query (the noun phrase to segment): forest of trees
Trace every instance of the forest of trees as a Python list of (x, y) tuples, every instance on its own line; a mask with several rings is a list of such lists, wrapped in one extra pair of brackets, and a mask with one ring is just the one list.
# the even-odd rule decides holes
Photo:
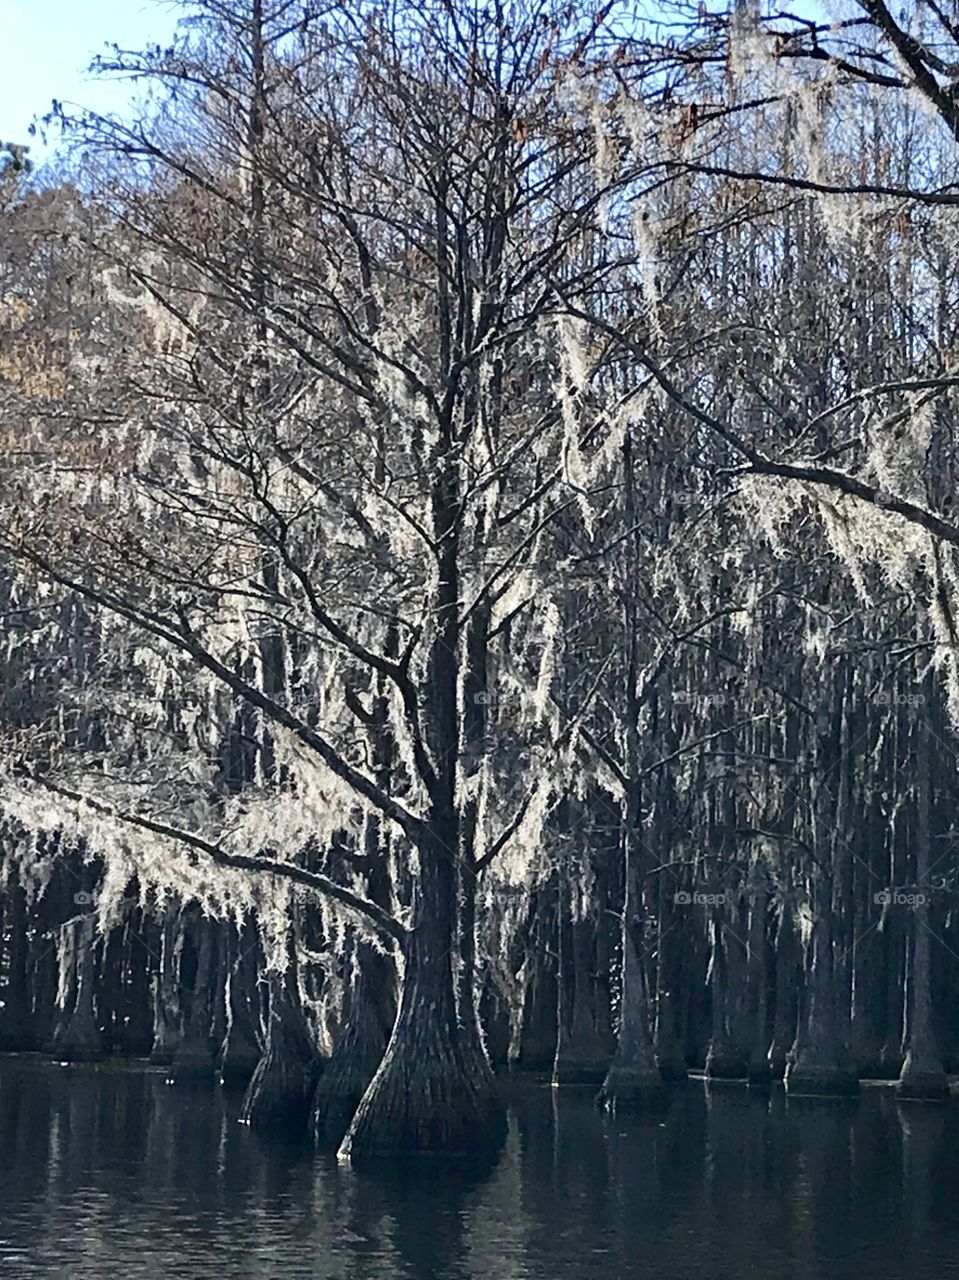
[(74, 1061), (147, 1054), (172, 1076), (246, 1088), (243, 1117), (266, 1130), (307, 1131), (351, 1157), (496, 1145), (504, 1126), (497, 1076), (527, 1070), (595, 1090), (606, 1106), (654, 1102), (689, 1071), (807, 1094), (854, 1094), (862, 1078), (894, 1079), (903, 1098), (944, 1098), (959, 1063), (959, 517), (959, 22), (943, 0), (852, 0), (836, 15), (753, 4), (428, 0), (192, 0), (172, 47), (112, 51), (98, 69), (135, 82), (138, 111), (110, 118), (54, 107), (58, 163), (34, 174), (12, 143), (0, 159), (0, 618), (7, 676), (2, 689), (0, 1047)]

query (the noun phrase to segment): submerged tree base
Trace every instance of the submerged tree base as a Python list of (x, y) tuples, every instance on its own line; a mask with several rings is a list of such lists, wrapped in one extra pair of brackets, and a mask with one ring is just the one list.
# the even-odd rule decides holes
[(149, 1053), (149, 1060), (152, 1066), (171, 1066), (181, 1039), (171, 1026), (161, 1025), (155, 1032), (152, 1047)]
[(770, 1089), (773, 1081), (772, 1071), (768, 1060), (764, 1057), (754, 1056), (747, 1065), (747, 1087), (758, 1091)]
[(933, 1058), (915, 1061), (911, 1053), (907, 1055), (895, 1087), (897, 1097), (904, 1100), (931, 1101), (945, 1101), (949, 1095), (949, 1090), (947, 1076), (940, 1063)]
[(657, 1038), (655, 1058), (661, 1078), (667, 1083), (688, 1081), (689, 1072), (681, 1044), (678, 1038), (661, 1035)]
[(732, 1051), (714, 1051), (710, 1048), (705, 1065), (705, 1074), (707, 1079), (724, 1080), (741, 1080), (746, 1079), (749, 1073), (746, 1061), (738, 1054)]
[(506, 1132), (506, 1111), (486, 1061), (468, 1064), (457, 1049), (429, 1052), (399, 1052), (395, 1036), (350, 1124), (339, 1150), (339, 1158), (357, 1161), (380, 1155), (423, 1153), (467, 1154), (500, 1147)]
[(57, 1061), (75, 1063), (94, 1063), (102, 1061), (105, 1055), (101, 1046), (84, 1045), (77, 1042), (58, 1042), (51, 1048), (51, 1057)]
[(212, 1047), (207, 1044), (194, 1042), (181, 1045), (174, 1053), (169, 1071), (169, 1080), (178, 1084), (190, 1084), (211, 1081), (214, 1076), (215, 1059)]
[(830, 1065), (818, 1065), (799, 1061), (790, 1063), (785, 1071), (785, 1085), (787, 1093), (798, 1096), (845, 1097), (856, 1096), (859, 1092), (859, 1078), (851, 1068), (834, 1064)]
[(768, 1069), (771, 1080), (780, 1082), (784, 1079), (788, 1064), (788, 1052), (775, 1045), (770, 1048), (768, 1059)]
[(556, 1057), (553, 1067), (552, 1076), (552, 1087), (583, 1086), (599, 1087), (603, 1085), (610, 1067), (608, 1055), (598, 1057), (575, 1055), (567, 1051)]
[(15, 1012), (0, 1007), (0, 1053), (28, 1052), (36, 1048), (36, 1039), (28, 1017), (25, 1013)]
[(876, 1079), (897, 1078), (901, 1064), (889, 1075), (889, 1065), (884, 1058), (883, 1049), (876, 1036), (871, 1035), (867, 1030), (854, 1032), (851, 1053), (859, 1079)]
[(949, 1088), (947, 1079), (944, 1073), (931, 1073), (926, 1075), (920, 1074), (911, 1075), (906, 1078), (900, 1078), (895, 1085), (895, 1091), (898, 1098), (904, 1100), (931, 1101), (939, 1102), (946, 1101), (949, 1096)]
[(307, 1134), (312, 1099), (317, 1080), (323, 1068), (322, 1062), (313, 1056), (311, 1048), (283, 1029), (274, 1028), (267, 1047), (256, 1067), (244, 1097), (240, 1121), (267, 1132), (301, 1137)]
[(614, 1063), (609, 1069), (597, 1099), (600, 1104), (609, 1109), (614, 1109), (621, 1106), (636, 1107), (659, 1105), (665, 1099), (667, 1091), (659, 1068), (619, 1065)]
[(74, 1015), (64, 1027), (56, 1032), (49, 1051), (55, 1060), (80, 1063), (101, 1061), (104, 1056), (103, 1038), (99, 1029), (90, 1019)]
[(314, 1141), (321, 1147), (339, 1147), (375, 1074), (376, 1063), (362, 1061), (357, 1057), (334, 1051), (314, 1090), (311, 1109), (310, 1126)]
[(879, 1067), (876, 1078), (890, 1080), (898, 1080), (903, 1070), (905, 1057), (900, 1047), (896, 1046), (884, 1046), (881, 1055)]
[(384, 999), (392, 1007), (392, 987), (394, 976), (392, 964), (365, 948), (359, 954), (359, 979), (353, 994), (346, 1026), (316, 1084), (311, 1106), (310, 1129), (317, 1146), (338, 1148), (384, 1057), (389, 1040), (389, 1029), (395, 1019), (395, 1007), (384, 1008)]
[(257, 1044), (252, 1035), (239, 1035), (233, 1034), (225, 1039), (218, 1067), (220, 1084), (226, 1088), (246, 1088), (255, 1072), (262, 1055), (262, 1049)]

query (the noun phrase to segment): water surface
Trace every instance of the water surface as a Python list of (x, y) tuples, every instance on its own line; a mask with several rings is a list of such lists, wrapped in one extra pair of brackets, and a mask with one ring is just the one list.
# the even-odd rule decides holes
[(946, 1106), (898, 1105), (888, 1090), (868, 1090), (852, 1104), (752, 1097), (738, 1087), (689, 1084), (658, 1117), (602, 1116), (587, 1096), (530, 1086), (513, 1092), (508, 1141), (491, 1169), (418, 1163), (390, 1176), (354, 1172), (301, 1146), (267, 1142), (236, 1122), (237, 1100), (209, 1091), (167, 1087), (162, 1073), (138, 1065), (61, 1068), (27, 1057), (0, 1058), (0, 1276), (65, 1280), (400, 1280), (612, 1280), (631, 1276), (671, 1280), (815, 1280), (928, 1280), (959, 1275), (959, 1101)]

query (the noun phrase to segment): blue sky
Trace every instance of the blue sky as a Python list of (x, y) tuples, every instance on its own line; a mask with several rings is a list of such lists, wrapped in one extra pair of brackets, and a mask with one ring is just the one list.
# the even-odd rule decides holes
[(28, 139), (27, 130), (33, 116), (47, 111), (53, 98), (102, 110), (121, 108), (129, 99), (131, 87), (92, 79), (83, 72), (93, 55), (103, 51), (108, 40), (133, 49), (150, 40), (168, 41), (176, 22), (172, 6), (147, 0), (0, 0), (0, 140), (31, 144), (37, 159), (44, 158), (40, 141)]
[[(102, 111), (124, 109), (133, 91), (129, 84), (91, 77), (84, 72), (94, 54), (104, 52), (106, 42), (115, 42), (126, 48), (138, 48), (150, 41), (167, 42), (172, 35), (182, 6), (169, 0), (0, 0), (0, 143), (7, 141), (31, 145), (33, 157), (39, 162), (47, 155), (39, 138), (29, 139), (27, 130), (34, 116), (47, 113), (53, 98)], [(819, 12), (820, 4), (815, 0), (811, 12)]]

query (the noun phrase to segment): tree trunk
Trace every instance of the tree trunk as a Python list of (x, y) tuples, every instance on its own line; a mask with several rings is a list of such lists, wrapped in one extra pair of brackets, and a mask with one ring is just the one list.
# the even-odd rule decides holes
[[(853, 1064), (860, 1079), (883, 1078), (884, 1070), (881, 1033), (884, 1023), (885, 966), (888, 962), (888, 933), (874, 928), (876, 918), (875, 887), (885, 882), (886, 868), (882, 862), (887, 836), (878, 794), (874, 794), (870, 800), (866, 822), (866, 844), (862, 854), (854, 861), (853, 936), (850, 959), (850, 1045)], [(882, 758), (881, 765), (889, 768), (888, 747)]]
[[(183, 946), (179, 971), (180, 994), (183, 1010), (181, 1035), (173, 1054), (170, 1078), (180, 1083), (212, 1079), (215, 1065), (215, 1043), (212, 1028), (217, 948), (213, 922), (196, 912), (190, 912), (191, 918), (181, 917), (183, 928), (181, 936)], [(189, 971), (183, 963), (189, 959)], [(185, 954), (188, 946), (192, 954)]]
[(27, 966), (29, 947), (27, 935), (28, 912), (25, 892), (16, 880), (11, 879), (4, 892), (3, 931), (5, 957), (4, 980), (0, 990), (0, 1052), (25, 1051), (34, 1047), (30, 1010), (30, 997)]
[(775, 983), (775, 1009), (773, 1033), (768, 1052), (770, 1075), (773, 1080), (781, 1080), (785, 1073), (789, 1055), (796, 1039), (798, 1011), (796, 998), (798, 970), (796, 954), (796, 931), (788, 903), (783, 903), (776, 942), (775, 961), (776, 966)]
[(119, 1052), (143, 1057), (149, 1055), (153, 1041), (153, 1028), (151, 998), (151, 984), (155, 966), (154, 958), (159, 954), (159, 931), (154, 920), (141, 910), (137, 909), (123, 927), (123, 956), (124, 976), (117, 1034)]
[(930, 746), (930, 730), (925, 718), (931, 711), (917, 715), (915, 729), (917, 748), (917, 818), (916, 899), (912, 911), (912, 960), (908, 990), (908, 1025), (906, 1057), (896, 1087), (899, 1098), (941, 1100), (947, 1098), (948, 1090), (942, 1059), (933, 1029), (929, 914), (931, 845), (930, 818), (932, 782), (932, 762)]
[(281, 1132), (289, 1136), (303, 1137), (307, 1134), (311, 1102), (318, 1077), (323, 1065), (313, 1044), (304, 1015), (298, 989), (295, 945), (291, 924), (286, 970), (269, 974), (270, 1008), (265, 1049), (249, 1083), (240, 1117), (241, 1121), (271, 1133)]
[[(811, 964), (807, 974), (805, 1007), (799, 1033), (785, 1075), (786, 1088), (790, 1093), (805, 1095), (849, 1095), (858, 1092), (858, 1079), (843, 1044), (836, 1015), (832, 957), (832, 931), (826, 910), (821, 902), (817, 908), (813, 931)], [(831, 892), (831, 881), (826, 889)]]
[(63, 1000), (60, 1017), (56, 1027), (51, 1051), (54, 1057), (62, 1061), (81, 1062), (96, 1061), (103, 1057), (103, 1039), (97, 1023), (94, 996), (96, 983), (95, 918), (91, 912), (67, 922), (61, 927), (59, 941), (61, 976), (60, 990)]
[[(353, 940), (345, 1014), (345, 1026), (317, 1083), (312, 1102), (311, 1127), (316, 1144), (339, 1146), (384, 1056), (396, 1014), (396, 959), (385, 955), (358, 936)], [(393, 910), (393, 892), (388, 833), (378, 815), (368, 815), (363, 839), (368, 868), (365, 887), (368, 898), (387, 911)], [(386, 790), (391, 786), (394, 748), (388, 729), (388, 707), (385, 693), (381, 688), (375, 701), (371, 736), (378, 783)], [(395, 651), (395, 634), (390, 637), (389, 653)]]
[(592, 975), (593, 962), (594, 922), (589, 918), (577, 918), (568, 871), (560, 877), (563, 898), (558, 915), (558, 930), (557, 1035), (552, 1080), (554, 1087), (573, 1085), (601, 1086), (606, 1077), (614, 1047), (604, 1018), (598, 1022)]
[(654, 1053), (645, 967), (645, 905), (644, 847), (640, 832), (642, 817), (640, 718), (642, 712), (639, 669), (639, 644), (640, 628), (632, 577), (641, 559), (637, 544), (635, 479), (632, 434), (627, 430), (623, 444), (624, 511), (630, 532), (623, 549), (624, 572), (623, 625), (627, 656), (625, 678), (625, 735), (626, 791), (622, 843), (623, 897), (621, 936), (621, 984), (620, 1025), (616, 1051), (602, 1085), (600, 1100), (607, 1106), (648, 1101), (662, 1097), (663, 1081)]
[(836, 753), (832, 748), (835, 735), (829, 708), (825, 706), (819, 713), (814, 773), (811, 779), (811, 825), (813, 846), (817, 859), (811, 870), (810, 903), (813, 916), (811, 963), (807, 972), (804, 1009), (795, 1046), (785, 1076), (787, 1091), (797, 1094), (849, 1095), (858, 1092), (858, 1078), (848, 1056), (848, 1049), (840, 1028), (834, 956), (834, 894), (837, 857), (837, 806), (830, 787), (835, 784)]
[(262, 1056), (264, 1047), (261, 1027), (258, 979), (258, 939), (255, 925), (247, 920), (241, 929), (230, 923), (225, 940), (228, 967), (225, 986), (226, 1028), (219, 1054), (218, 1065), (220, 1082), (226, 1088), (247, 1086)]
[(770, 1081), (768, 1018), (766, 918), (768, 906), (768, 897), (765, 884), (757, 885), (751, 899), (749, 937), (749, 990), (752, 1007), (752, 1031), (747, 1068), (747, 1077), (750, 1087), (758, 1089), (768, 1088)]
[(354, 942), (353, 971), (347, 1006), (345, 1027), (317, 1083), (313, 1098), (311, 1124), (314, 1139), (320, 1145), (339, 1145), (384, 1056), (395, 1011), (395, 971), (392, 961), (360, 938)]
[[(666, 1082), (685, 1082), (688, 1077), (680, 1015), (682, 1007), (683, 967), (680, 955), (681, 938), (676, 928), (675, 879), (670, 872), (661, 872), (656, 876), (657, 914), (656, 1013), (654, 1039), (656, 1058), (661, 1077)], [(656, 812), (659, 847), (666, 851), (671, 850), (675, 839), (674, 794), (672, 781), (665, 771), (659, 782), (659, 798)], [(665, 741), (667, 752), (677, 749), (678, 737), (672, 731)]]
[(550, 883), (545, 887), (534, 890), (529, 925), (523, 939), (526, 954), (520, 967), (522, 986), (522, 1002), (513, 1068), (517, 1070), (535, 1072), (551, 1072), (556, 1052), (558, 1000), (555, 951), (550, 944), (557, 933), (555, 902), (556, 896), (555, 884)]
[(730, 982), (728, 977), (729, 963), (720, 915), (722, 907), (716, 907), (714, 911), (711, 927), (712, 937), (711, 980), (710, 984), (712, 1015), (712, 1032), (705, 1064), (705, 1075), (714, 1079), (744, 1079), (747, 1075), (747, 1065), (738, 1046), (734, 1042), (731, 1032), (729, 1007), (731, 1000)]
[(416, 887), (413, 928), (407, 946), (399, 1007), (386, 1053), (351, 1122), (340, 1149), (341, 1158), (363, 1159), (377, 1155), (417, 1152), (470, 1152), (501, 1143), (506, 1119), (493, 1091), (493, 1077), (484, 1056), (476, 1057), (473, 1034), (464, 1032), (457, 1019), (453, 956), (455, 945), (456, 875), (453, 855), (458, 846), (455, 816), (449, 811), (435, 817), (419, 850), (420, 872)]
[(661, 1099), (663, 1092), (663, 1080), (655, 1059), (651, 1034), (643, 950), (644, 926), (638, 825), (640, 818), (638, 790), (637, 784), (635, 799), (629, 807), (623, 834), (625, 885), (621, 932), (622, 954), (622, 987), (619, 1035), (616, 1050), (600, 1091), (600, 1101), (612, 1108), (621, 1103), (635, 1104)]
[(179, 983), (179, 957), (181, 945), (181, 908), (179, 903), (171, 902), (166, 906), (161, 933), (160, 960), (154, 976), (153, 994), (154, 1036), (150, 1059), (153, 1064), (169, 1066), (181, 1037), (182, 1020)]

